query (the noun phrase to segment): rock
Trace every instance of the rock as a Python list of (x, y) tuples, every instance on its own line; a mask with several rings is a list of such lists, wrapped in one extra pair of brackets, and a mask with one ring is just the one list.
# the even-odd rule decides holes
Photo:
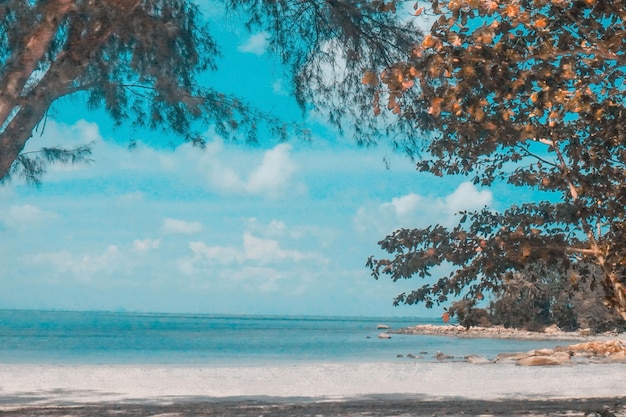
[(607, 356), (619, 352), (626, 352), (626, 345), (623, 341), (619, 340), (609, 340), (605, 341), (595, 341), (580, 343), (564, 347), (565, 350), (578, 351), (584, 351), (591, 352), (595, 355), (602, 356), (600, 355)]
[(539, 349), (534, 351), (536, 356), (547, 356), (552, 355), (555, 353), (554, 349), (545, 348), (543, 349)]
[(402, 354), (397, 354), (397, 358), (402, 358), (405, 356)]
[(437, 360), (441, 360), (452, 359), (455, 357), (453, 356), (447, 355), (441, 352), (442, 351), (437, 351), (436, 355), (434, 356)]
[(406, 357), (414, 359), (416, 358), (416, 355), (410, 353), (406, 355), (408, 356)]
[(494, 362), (482, 356), (476, 355), (469, 355), (465, 357), (465, 358), (468, 363), (475, 364), (489, 364)]
[(557, 352), (550, 355), (543, 355), (531, 356), (524, 358), (519, 359), (516, 364), (520, 366), (539, 366), (560, 365), (570, 362), (570, 355), (565, 352)]
[(390, 329), (390, 326), (383, 324), (378, 324), (377, 327), (377, 329), (384, 329), (382, 330)]
[(421, 355), (425, 355), (429, 353), (426, 351), (420, 351), (419, 354)]
[(556, 324), (552, 324), (544, 329), (544, 333), (551, 334), (553, 334), (561, 332), (561, 330)]
[(517, 360), (516, 364), (520, 366), (546, 366), (557, 365), (561, 364), (558, 361), (547, 356), (532, 356)]
[(391, 337), (392, 336), (386, 333), (380, 333), (378, 336), (379, 339), (390, 339)]
[(620, 352), (615, 352), (610, 354), (608, 357), (610, 359), (615, 361), (626, 362), (626, 351), (618, 351)]
[(529, 357), (533, 357), (533, 355), (528, 353), (521, 353), (517, 352), (519, 353), (501, 353), (496, 356), (495, 363), (515, 363), (521, 359), (524, 359)]

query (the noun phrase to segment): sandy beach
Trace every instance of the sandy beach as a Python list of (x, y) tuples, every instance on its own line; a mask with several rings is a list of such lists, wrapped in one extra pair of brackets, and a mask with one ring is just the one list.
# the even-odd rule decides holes
[(582, 364), (554, 367), (522, 367), (509, 364), (430, 363), (401, 362), (397, 363), (350, 363), (300, 364), (260, 367), (207, 367), (92, 365), (36, 365), (0, 364), (0, 414), (8, 416), (50, 415), (54, 416), (111, 415), (111, 409), (118, 415), (149, 416), (162, 414), (171, 417), (191, 415), (458, 415), (462, 413), (466, 415), (559, 415), (564, 412), (580, 415), (607, 406), (616, 415), (626, 415), (626, 364)]

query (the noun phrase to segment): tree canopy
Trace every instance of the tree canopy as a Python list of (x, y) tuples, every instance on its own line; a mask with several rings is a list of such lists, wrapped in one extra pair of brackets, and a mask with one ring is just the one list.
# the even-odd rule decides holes
[[(499, 214), (489, 209), (460, 214), (458, 225), (450, 229), (437, 225), (421, 229), (399, 229), (379, 243), (391, 256), (387, 259), (368, 259), (374, 277), (389, 275), (394, 281), (415, 276), (427, 279), (434, 267), (444, 264), (453, 266), (452, 272), (428, 279), (418, 290), (397, 296), (395, 303), (423, 303), (430, 307), (458, 296), (478, 300), (505, 287), (516, 272), (531, 264), (548, 271), (557, 266), (565, 279), (575, 283), (589, 280), (603, 286), (608, 304), (626, 320), (626, 3), (622, 0), (517, 0), (502, 2), (491, 0), (453, 0), (444, 4), (436, 1), (416, 3), (416, 15), (431, 11), (437, 18), (431, 30), (412, 51), (411, 59), (397, 62), (384, 70), (365, 72), (362, 82), (369, 86), (377, 102), (385, 98), (389, 108), (431, 137), (423, 148), (413, 150), (421, 155), (417, 169), (437, 175), (470, 175), (476, 185), (489, 186), (499, 181), (544, 192), (547, 200), (516, 205)], [(589, 274), (588, 265), (597, 265), (602, 274)], [(380, 112), (380, 106), (374, 106), (374, 113)]]
[[(255, 142), (260, 123), (268, 126), (271, 133), (283, 139), (292, 134), (307, 134), (300, 126), (279, 119), (264, 110), (250, 107), (237, 98), (199, 84), (198, 76), (216, 68), (219, 49), (197, 7), (189, 0), (70, 0), (48, 1), (5, 0), (0, 6), (0, 179), (5, 180), (19, 174), (36, 184), (49, 161), (73, 162), (89, 159), (91, 148), (87, 145), (75, 149), (45, 148), (40, 152), (25, 154), (23, 150), (35, 127), (44, 120), (51, 105), (61, 97), (82, 94), (90, 108), (104, 107), (117, 124), (128, 123), (152, 129), (163, 128), (196, 145), (203, 146), (205, 140), (198, 131), (198, 123), (213, 127), (223, 136), (243, 136)], [(282, 2), (259, 0), (226, 0), (215, 5), (230, 11), (241, 12), (249, 27), (267, 31), (272, 49), (289, 65), (298, 99), (304, 108), (311, 105), (327, 109), (331, 122), (340, 125), (345, 118), (346, 106), (330, 98), (332, 81), (324, 79), (326, 67), (342, 67), (344, 93), (359, 90), (360, 79), (347, 70), (365, 62), (391, 62), (409, 57), (408, 49), (420, 35), (379, 5), (354, 1), (321, 1)]]

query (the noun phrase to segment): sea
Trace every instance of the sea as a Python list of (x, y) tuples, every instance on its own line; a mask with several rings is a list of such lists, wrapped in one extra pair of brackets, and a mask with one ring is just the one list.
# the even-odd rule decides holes
[(441, 324), (440, 319), (412, 317), (333, 317), (178, 314), (17, 310), (0, 310), (0, 364), (116, 365), (231, 366), (263, 366), (314, 363), (436, 361), (435, 355), (438, 351), (460, 360), (463, 356), (473, 354), (494, 357), (501, 352), (513, 352), (556, 346), (554, 341), (511, 340), (392, 334), (390, 339), (380, 339), (378, 325), (384, 325), (394, 329), (421, 324)]

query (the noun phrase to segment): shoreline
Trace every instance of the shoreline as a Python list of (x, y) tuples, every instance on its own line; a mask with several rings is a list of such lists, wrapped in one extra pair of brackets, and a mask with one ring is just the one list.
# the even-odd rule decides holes
[[(4, 417), (101, 417), (115, 415), (120, 417), (159, 416), (167, 417), (204, 416), (242, 417), (268, 415), (279, 417), (294, 416), (339, 416), (358, 417), (454, 415), (477, 416), (507, 415), (512, 417), (582, 415), (626, 417), (626, 398), (623, 387), (626, 376), (626, 360), (617, 362), (578, 361), (576, 356), (556, 350), (549, 354), (567, 356), (567, 362), (558, 366), (520, 366), (509, 353), (502, 361), (475, 362), (452, 360), (416, 361), (407, 357), (389, 361), (337, 362), (299, 362), (250, 366), (224, 366), (172, 364), (36, 364), (0, 363), (0, 414)], [(582, 341), (593, 343), (598, 340), (617, 339), (612, 335), (577, 336), (566, 332), (528, 335), (517, 331), (494, 336), (494, 331), (479, 328), (469, 332), (460, 326), (426, 326), (410, 327), (412, 333), (456, 337), (495, 337), (525, 340)], [(538, 349), (533, 355), (543, 355), (551, 349)], [(619, 334), (618, 339), (624, 341), (624, 334)], [(386, 329), (392, 334), (398, 330)], [(565, 346), (571, 350), (575, 345)]]
[(435, 325), (431, 324), (425, 324), (396, 329), (386, 329), (384, 333), (394, 334), (439, 336), (465, 338), (517, 339), (524, 340), (584, 341), (617, 339), (626, 340), (626, 333), (612, 332), (607, 332), (596, 334), (592, 334), (586, 329), (570, 332), (563, 331), (554, 326), (547, 327), (543, 332), (530, 331), (511, 328), (506, 328), (503, 326), (493, 326), (487, 327), (475, 326), (467, 329), (463, 326), (456, 324)]

